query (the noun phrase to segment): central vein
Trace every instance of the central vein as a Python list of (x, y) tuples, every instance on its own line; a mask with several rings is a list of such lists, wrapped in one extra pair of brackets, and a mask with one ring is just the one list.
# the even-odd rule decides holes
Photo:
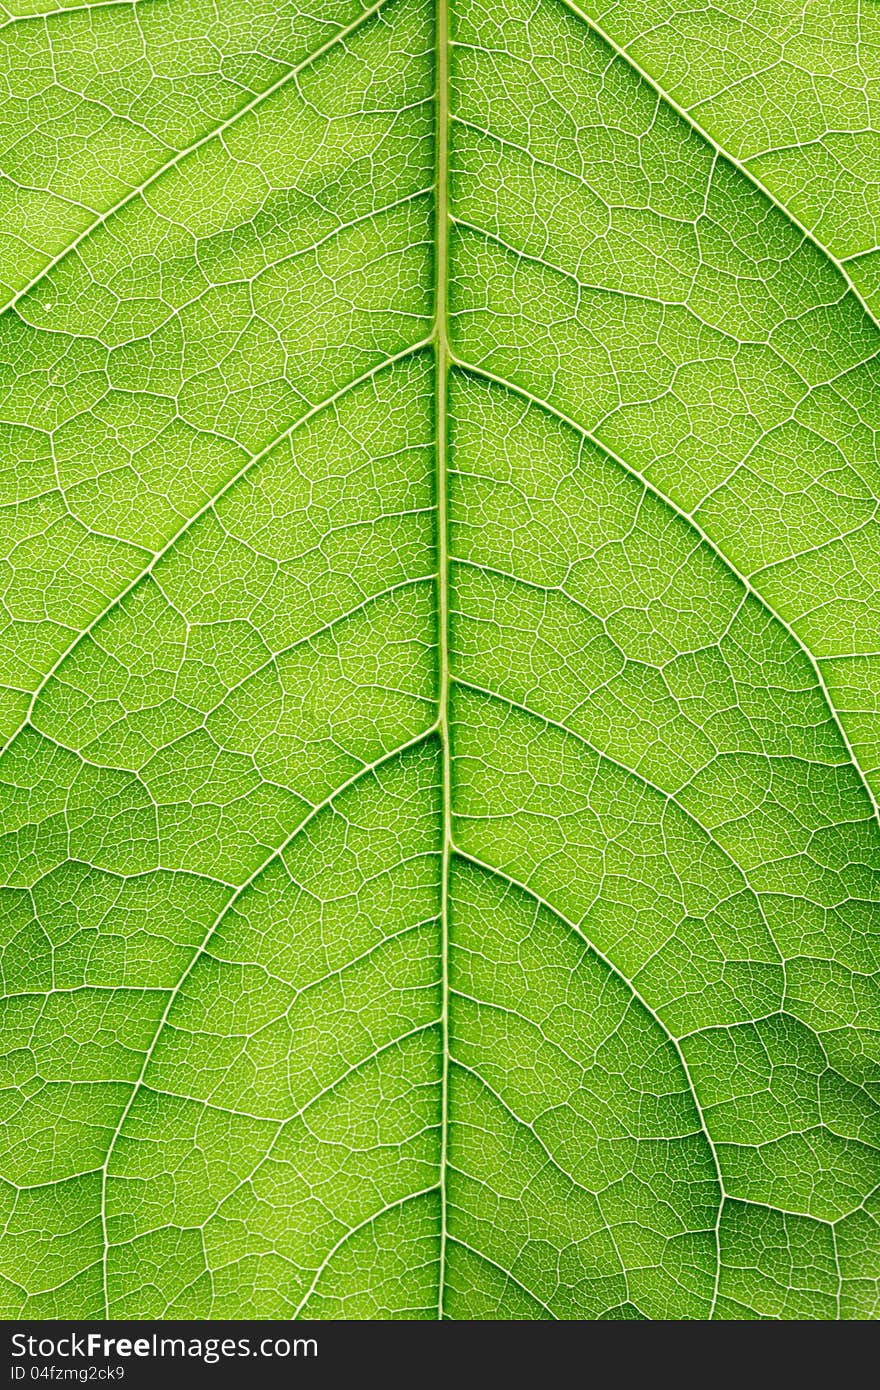
[(447, 1230), (447, 1194), (446, 1185), (448, 1128), (449, 1057), (449, 871), (452, 846), (451, 761), (449, 721), (449, 591), (447, 442), (447, 384), (449, 355), (447, 329), (448, 191), (448, 0), (436, 0), (436, 44), (435, 241), (435, 315), (433, 335), (435, 348), (435, 417), (437, 461), (438, 635), (439, 662), (438, 713), (437, 725), (442, 746), (443, 835), (441, 893), (441, 1029), (442, 1051), (440, 1189), (441, 1219), (438, 1318), (443, 1317)]

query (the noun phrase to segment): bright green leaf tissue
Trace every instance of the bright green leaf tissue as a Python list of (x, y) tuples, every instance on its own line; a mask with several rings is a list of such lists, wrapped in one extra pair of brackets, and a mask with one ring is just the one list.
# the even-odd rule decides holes
[(7, 1317), (870, 1319), (880, 1315), (880, 459), (880, 135), (880, 7), (855, 0), (739, 0), (687, 9), (669, 0), (599, 0), (582, 11), (562, 0), (320, 0), (108, 0), (58, 6), (18, 0), (0, 24), (0, 382), (2, 586), (2, 1018), (0, 1311)]

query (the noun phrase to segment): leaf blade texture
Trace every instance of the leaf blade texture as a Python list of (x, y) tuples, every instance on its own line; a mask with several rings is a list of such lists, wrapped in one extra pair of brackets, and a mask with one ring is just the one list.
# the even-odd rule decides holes
[[(679, 1319), (875, 1318), (880, 1274), (878, 1135), (878, 409), (872, 98), (880, 36), (875, 8), (776, 1), (692, 15), (663, 0), (580, 9), (561, 0), (321, 5), (135, 3), (9, 8), (0, 35), (10, 94), (0, 160), (6, 220), (0, 348), (5, 546), (2, 793), (4, 1051), (1, 1278), (6, 1316)], [(798, 98), (781, 113), (774, 85), (796, 69)]]

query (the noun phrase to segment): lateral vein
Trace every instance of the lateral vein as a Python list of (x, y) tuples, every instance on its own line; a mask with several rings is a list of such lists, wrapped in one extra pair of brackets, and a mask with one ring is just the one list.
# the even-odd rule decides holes
[[(11, 296), (6, 303), (0, 306), (0, 315), (12, 308), (85, 240), (119, 211), (141, 195), (165, 174), (198, 149), (220, 136), (243, 117), (313, 64), (327, 52), (345, 40), (364, 25), (386, 4), (388, 0), (378, 0), (364, 11), (351, 23), (338, 31), (298, 64), (289, 68), (273, 83), (242, 106), (233, 111), (227, 119), (175, 154), (144, 180), (91, 222), (67, 245), (42, 267), (34, 277)], [(52, 13), (68, 13), (70, 9), (63, 9)], [(81, 6), (86, 10), (94, 6)]]

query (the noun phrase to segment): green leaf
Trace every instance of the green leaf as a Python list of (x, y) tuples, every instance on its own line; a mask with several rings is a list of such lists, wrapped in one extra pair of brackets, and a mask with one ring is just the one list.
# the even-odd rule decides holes
[(733, 0), (722, 10), (643, 0), (576, 7), (565, 0), (324, 0), (319, 7), (266, 0), (9, 1), (2, 26), (0, 416), (3, 444), (2, 1048), (0, 1310), (4, 1316), (679, 1319), (871, 1319), (880, 1315), (880, 824), (880, 374), (877, 104), (880, 7), (855, 0)]

